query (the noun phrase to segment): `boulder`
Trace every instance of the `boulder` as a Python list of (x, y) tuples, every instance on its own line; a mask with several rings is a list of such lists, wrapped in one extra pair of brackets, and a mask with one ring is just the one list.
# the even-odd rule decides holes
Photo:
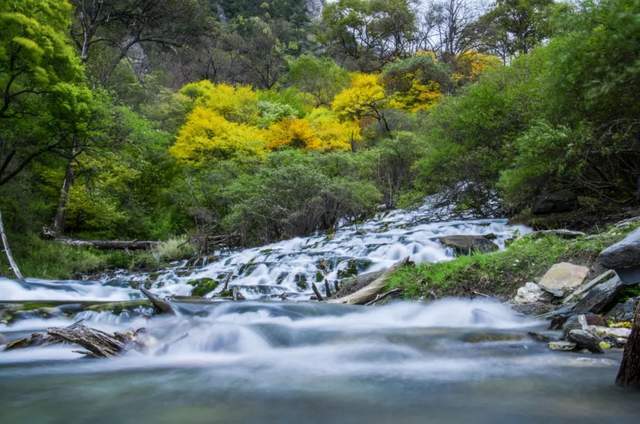
[(568, 318), (561, 327), (563, 331), (564, 336), (568, 337), (569, 332), (576, 329), (586, 330), (590, 326), (605, 326), (606, 322), (602, 316), (594, 314), (585, 314), (583, 315), (573, 315)]
[(553, 265), (542, 278), (539, 283), (540, 287), (557, 297), (562, 297), (582, 284), (589, 272), (588, 267), (580, 266), (565, 262)]
[(577, 195), (569, 190), (562, 190), (557, 192), (541, 195), (536, 198), (532, 211), (534, 215), (541, 215), (555, 213), (568, 212), (576, 209), (578, 205)]
[(527, 282), (524, 286), (520, 287), (517, 291), (517, 293), (513, 300), (514, 304), (523, 305), (532, 304), (540, 302), (550, 301), (549, 297), (549, 293), (543, 290), (538, 284), (531, 282)]
[(605, 282), (597, 285), (588, 292), (583, 299), (578, 302), (573, 309), (573, 312), (579, 314), (591, 312), (597, 314), (607, 312), (613, 305), (617, 296), (623, 287), (625, 285), (617, 275), (615, 275)]
[(566, 341), (552, 341), (548, 343), (549, 350), (550, 349), (556, 351), (572, 351), (576, 349), (577, 348), (577, 344), (572, 342)]
[(588, 331), (597, 336), (603, 338), (624, 339), (628, 339), (631, 333), (631, 329), (625, 328), (612, 328), (604, 326), (594, 326), (588, 326)]
[(495, 251), (499, 249), (497, 245), (484, 236), (468, 235), (453, 235), (451, 236), (447, 236), (439, 237), (437, 240), (445, 246), (453, 249), (456, 255), (467, 255), (476, 252), (485, 253)]
[(616, 270), (621, 276), (627, 283), (636, 283), (640, 282), (640, 228), (638, 228), (621, 241), (612, 245), (601, 252), (597, 260), (598, 264), (606, 268)]
[(602, 346), (601, 348), (602, 339), (593, 334), (588, 331), (579, 329), (575, 329), (570, 331), (568, 335), (568, 340), (576, 344), (578, 348), (582, 349), (586, 349), (593, 353), (604, 353)]
[(640, 297), (639, 297), (629, 299), (624, 302), (616, 304), (606, 315), (607, 318), (614, 321), (633, 321), (635, 313), (636, 308), (640, 302)]
[(615, 271), (611, 270), (608, 270), (589, 281), (576, 288), (573, 293), (572, 293), (563, 300), (564, 304), (574, 303), (582, 299), (586, 294), (590, 290), (597, 285), (607, 281), (616, 275)]

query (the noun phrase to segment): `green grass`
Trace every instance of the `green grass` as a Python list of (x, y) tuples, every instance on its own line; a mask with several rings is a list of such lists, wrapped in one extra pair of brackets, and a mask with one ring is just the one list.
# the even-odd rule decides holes
[[(139, 269), (152, 270), (166, 266), (169, 262), (190, 257), (195, 254), (195, 250), (185, 237), (174, 238), (162, 243), (155, 250), (130, 252), (122, 251), (106, 251), (83, 247), (74, 247), (55, 242), (43, 240), (35, 235), (30, 235), (10, 240), (14, 256), (23, 274), (28, 277), (51, 279), (68, 279), (112, 269), (127, 269), (132, 270)], [(4, 255), (0, 255), (0, 275), (7, 276), (12, 276)]]
[(591, 265), (600, 252), (605, 248), (620, 240), (638, 225), (622, 229), (612, 228), (603, 232), (571, 240), (567, 240), (554, 236), (523, 237), (515, 241), (504, 251), (460, 257), (448, 262), (403, 267), (390, 277), (389, 288), (402, 288), (406, 298), (457, 296), (467, 296), (481, 293), (494, 296), (505, 297), (512, 297), (518, 288), (528, 281), (536, 281), (554, 264), (560, 262), (569, 262), (581, 265)]

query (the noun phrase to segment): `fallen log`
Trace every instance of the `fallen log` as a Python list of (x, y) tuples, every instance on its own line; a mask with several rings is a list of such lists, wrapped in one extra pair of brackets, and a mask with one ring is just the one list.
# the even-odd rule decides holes
[(6, 345), (5, 350), (13, 350), (41, 346), (47, 346), (57, 344), (66, 343), (78, 345), (87, 351), (80, 352), (89, 357), (96, 358), (108, 358), (120, 355), (133, 348), (140, 349), (144, 346), (141, 335), (144, 335), (145, 329), (140, 329), (123, 333), (116, 332), (111, 334), (95, 329), (87, 327), (78, 322), (67, 327), (61, 328), (51, 328), (47, 329), (46, 333), (35, 333), (28, 337), (13, 341)]
[(622, 387), (640, 389), (640, 305), (638, 305), (632, 330), (624, 349), (623, 357), (616, 380), (616, 384)]
[(364, 305), (375, 299), (377, 295), (385, 289), (389, 278), (397, 269), (410, 263), (408, 257), (389, 268), (376, 279), (366, 286), (353, 293), (343, 297), (335, 299), (330, 299), (328, 303), (359, 305)]
[(56, 238), (52, 241), (71, 246), (80, 247), (85, 247), (94, 248), (100, 250), (150, 250), (158, 246), (161, 242), (157, 241), (147, 241), (135, 240), (131, 241), (113, 240), (84, 240), (65, 238)]

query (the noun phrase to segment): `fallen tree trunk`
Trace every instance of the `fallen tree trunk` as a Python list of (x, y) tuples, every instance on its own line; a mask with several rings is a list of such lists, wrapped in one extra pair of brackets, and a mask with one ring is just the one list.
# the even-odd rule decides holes
[(632, 330), (624, 349), (623, 357), (616, 380), (616, 384), (622, 387), (640, 389), (640, 305), (638, 305)]
[(144, 288), (140, 288), (141, 292), (146, 296), (153, 305), (157, 312), (165, 314), (176, 315), (176, 313), (174, 309), (170, 303), (162, 299), (148, 290)]
[(55, 344), (66, 343), (79, 345), (87, 351), (80, 352), (87, 356), (95, 358), (108, 358), (120, 355), (132, 348), (140, 349), (144, 344), (137, 340), (140, 335), (144, 333), (143, 329), (121, 333), (116, 332), (111, 334), (84, 326), (78, 322), (68, 327), (60, 328), (49, 328), (46, 333), (35, 333), (28, 337), (8, 343), (4, 350), (12, 350), (40, 346), (47, 346)]
[(353, 293), (343, 297), (335, 299), (331, 299), (327, 302), (331, 303), (357, 305), (364, 305), (373, 300), (386, 288), (388, 282), (388, 278), (399, 268), (409, 263), (409, 258), (407, 258), (397, 263), (388, 269), (381, 275), (368, 285)]
[(53, 241), (64, 244), (77, 247), (88, 247), (103, 250), (149, 250), (156, 247), (161, 243), (158, 241), (145, 241), (135, 240), (131, 241), (111, 240), (81, 240), (65, 238), (55, 238)]
[(6, 234), (4, 228), (2, 214), (0, 211), (0, 239), (2, 243), (3, 249), (7, 258), (10, 267), (15, 276), (18, 281), (23, 282), (24, 278), (19, 268), (12, 255)]

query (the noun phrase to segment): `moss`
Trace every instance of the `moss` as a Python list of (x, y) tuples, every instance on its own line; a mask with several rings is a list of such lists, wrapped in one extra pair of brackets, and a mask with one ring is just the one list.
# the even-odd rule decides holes
[(480, 293), (498, 296), (509, 297), (513, 296), (518, 288), (528, 281), (537, 281), (553, 264), (565, 261), (583, 265), (590, 265), (604, 248), (622, 239), (628, 233), (633, 230), (634, 225), (623, 229), (612, 228), (600, 233), (569, 240), (550, 235), (535, 237), (526, 236), (514, 241), (504, 251), (460, 257), (452, 261), (433, 264), (425, 264), (413, 267), (407, 266), (394, 273), (389, 280), (389, 288), (402, 288), (406, 297), (411, 298), (434, 296), (438, 297), (455, 295), (464, 296)]
[(294, 281), (299, 289), (304, 290), (308, 289), (309, 285), (308, 286), (307, 276), (304, 274), (300, 273), (295, 275), (294, 280)]
[(217, 288), (219, 284), (219, 282), (210, 278), (202, 278), (195, 280), (190, 281), (186, 283), (194, 287), (191, 294), (194, 296), (202, 297), (211, 292)]

